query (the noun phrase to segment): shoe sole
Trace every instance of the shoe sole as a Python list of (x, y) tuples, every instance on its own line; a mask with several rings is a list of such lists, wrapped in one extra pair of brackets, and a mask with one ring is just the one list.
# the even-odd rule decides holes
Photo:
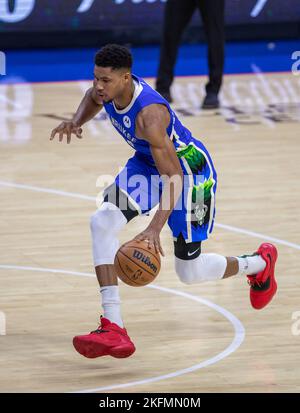
[(77, 352), (87, 358), (95, 358), (103, 356), (109, 355), (115, 358), (125, 358), (131, 356), (135, 351), (135, 347), (127, 345), (128, 346), (118, 346), (110, 348), (105, 345), (101, 343), (96, 343), (92, 341), (81, 340), (79, 337), (74, 337), (73, 341), (73, 345)]
[(275, 276), (273, 279), (274, 283), (273, 284), (274, 287), (270, 287), (270, 288), (274, 288), (273, 293), (272, 291), (272, 295), (270, 295), (268, 301), (261, 306), (257, 305), (255, 307), (251, 301), (251, 303), (253, 308), (259, 310), (267, 306), (271, 301), (275, 295), (277, 291), (277, 283), (275, 279)]
[(118, 346), (120, 347), (115, 347), (108, 350), (110, 355), (113, 357), (118, 358), (126, 358), (132, 355), (135, 351), (135, 347), (129, 346)]

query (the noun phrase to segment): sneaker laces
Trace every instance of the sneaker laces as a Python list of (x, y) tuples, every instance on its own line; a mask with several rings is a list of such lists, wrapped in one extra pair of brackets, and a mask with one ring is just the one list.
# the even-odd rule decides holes
[[(109, 332), (109, 330), (105, 330), (102, 326), (102, 324), (100, 324), (96, 330), (90, 332), (92, 333), (90, 334), (94, 333), (99, 334)], [(100, 319), (100, 321), (102, 317), (101, 315)]]
[(99, 326), (99, 328), (93, 331), (91, 331), (91, 333), (95, 333), (97, 334), (110, 332), (108, 330), (104, 330), (103, 328)]
[(255, 276), (248, 276), (248, 280), (247, 281), (250, 286), (253, 287), (257, 286), (260, 287), (262, 286), (262, 282), (258, 281)]

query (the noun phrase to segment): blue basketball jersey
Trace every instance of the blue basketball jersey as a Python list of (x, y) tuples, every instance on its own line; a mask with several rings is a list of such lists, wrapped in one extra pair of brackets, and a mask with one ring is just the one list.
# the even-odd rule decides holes
[(154, 164), (150, 149), (149, 143), (143, 139), (139, 138), (135, 133), (135, 128), (136, 118), (141, 110), (145, 107), (152, 104), (162, 104), (166, 106), (170, 114), (170, 122), (166, 131), (173, 143), (176, 151), (185, 147), (192, 141), (192, 133), (185, 127), (182, 124), (166, 100), (142, 79), (132, 74), (132, 77), (135, 83), (135, 89), (132, 101), (127, 107), (121, 110), (117, 109), (112, 101), (108, 103), (104, 103), (104, 107), (109, 117), (112, 124), (130, 146), (131, 146), (138, 152), (145, 155), (145, 159), (151, 164)]
[[(217, 181), (217, 175), (210, 156), (203, 143), (194, 138), (189, 130), (184, 127), (166, 100), (142, 79), (132, 74), (135, 85), (134, 95), (129, 105), (121, 110), (117, 109), (113, 101), (103, 104), (112, 124), (125, 140), (135, 151), (134, 156), (129, 159), (125, 167), (116, 178), (115, 182), (122, 192), (126, 193), (131, 202), (140, 213), (146, 213), (158, 204), (161, 193), (161, 185), (151, 178), (159, 174), (152, 156), (149, 143), (135, 134), (135, 128), (136, 118), (141, 110), (145, 107), (152, 104), (162, 104), (166, 106), (170, 115), (170, 123), (165, 131), (173, 143), (184, 174), (183, 190), (181, 196), (168, 219), (168, 223), (176, 240), (181, 233), (187, 242), (201, 241), (207, 238), (213, 227), (215, 212), (215, 197)], [(146, 185), (136, 193), (136, 185), (131, 183), (131, 177), (143, 176), (146, 180)]]

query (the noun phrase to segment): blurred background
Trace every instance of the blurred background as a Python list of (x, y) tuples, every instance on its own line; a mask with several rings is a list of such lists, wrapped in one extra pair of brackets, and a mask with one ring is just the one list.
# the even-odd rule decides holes
[[(182, 284), (175, 275), (173, 253), (173, 240), (166, 225), (162, 232), (162, 244), (167, 256), (162, 261), (162, 271), (155, 287), (135, 289), (121, 284), (124, 321), (138, 349), (135, 356), (124, 361), (105, 358), (92, 363), (75, 353), (71, 341), (74, 335), (90, 331), (96, 327), (101, 309), (98, 288), (94, 275), (89, 220), (96, 207), (95, 199), (100, 190), (97, 178), (109, 175), (113, 178), (132, 155), (132, 148), (122, 140), (103, 110), (83, 127), (83, 139), (73, 139), (71, 145), (49, 140), (51, 130), (63, 121), (71, 119), (93, 78), (93, 60), (96, 50), (108, 43), (118, 43), (129, 46), (134, 56), (133, 72), (155, 87), (161, 57), (169, 54), (171, 42), (163, 42), (165, 0), (0, 0), (0, 355), (0, 392), (107, 391), (126, 387), (129, 392), (300, 392), (300, 354), (299, 350), (300, 328), (296, 328), (300, 312), (299, 241), (300, 217), (299, 213), (300, 33), (300, 0), (225, 0), (225, 62), (223, 71), (223, 13), (220, 47), (211, 42), (209, 49), (217, 54), (219, 79), (216, 83), (214, 110), (204, 110), (209, 69), (207, 37), (199, 11), (195, 11), (182, 36), (174, 73), (175, 77), (170, 90), (170, 77), (163, 91), (171, 93), (172, 106), (182, 121), (208, 148), (218, 172), (217, 214), (214, 232), (203, 248), (203, 252), (216, 252), (226, 256), (255, 251), (262, 240), (275, 243), (279, 251), (277, 270), (279, 291), (267, 310), (257, 313), (250, 306), (248, 285), (242, 277), (190, 286)], [(120, 235), (121, 244), (145, 229), (151, 217), (143, 217), (132, 222)], [(222, 0), (205, 0), (208, 7), (216, 1), (223, 5)], [(179, 33), (176, 24), (167, 33)], [(213, 304), (199, 301), (199, 296)], [(186, 5), (194, 0), (181, 0)]]
[[(65, 0), (61, 2), (46, 0), (0, 0), (0, 48), (6, 55), (6, 76), (0, 76), (0, 82), (66, 80), (88, 79), (91, 77), (92, 57), (96, 49), (107, 43), (115, 42), (128, 45), (132, 49), (135, 60), (134, 70), (141, 76), (156, 76), (159, 58), (159, 46), (161, 38), (165, 0)], [(284, 71), (291, 69), (291, 52), (300, 48), (299, 44), (300, 30), (300, 2), (296, 0), (227, 0), (225, 4), (226, 46), (225, 73), (252, 72), (254, 63), (263, 71)], [(175, 75), (194, 75), (207, 74), (206, 41), (200, 14), (196, 11), (182, 37), (182, 42), (175, 70)], [(21, 53), (20, 49), (26, 49), (26, 55)], [(28, 55), (28, 49), (33, 50)]]

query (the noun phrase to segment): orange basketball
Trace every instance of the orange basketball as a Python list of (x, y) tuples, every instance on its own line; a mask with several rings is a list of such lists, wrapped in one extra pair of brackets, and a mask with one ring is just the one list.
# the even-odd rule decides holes
[(118, 277), (125, 283), (131, 286), (139, 287), (140, 286), (144, 286), (152, 282), (157, 276), (160, 270), (161, 264), (159, 253), (156, 253), (154, 248), (149, 248), (146, 241), (135, 242), (137, 241), (132, 241), (125, 244), (120, 247), (116, 254), (114, 262), (115, 267)]

